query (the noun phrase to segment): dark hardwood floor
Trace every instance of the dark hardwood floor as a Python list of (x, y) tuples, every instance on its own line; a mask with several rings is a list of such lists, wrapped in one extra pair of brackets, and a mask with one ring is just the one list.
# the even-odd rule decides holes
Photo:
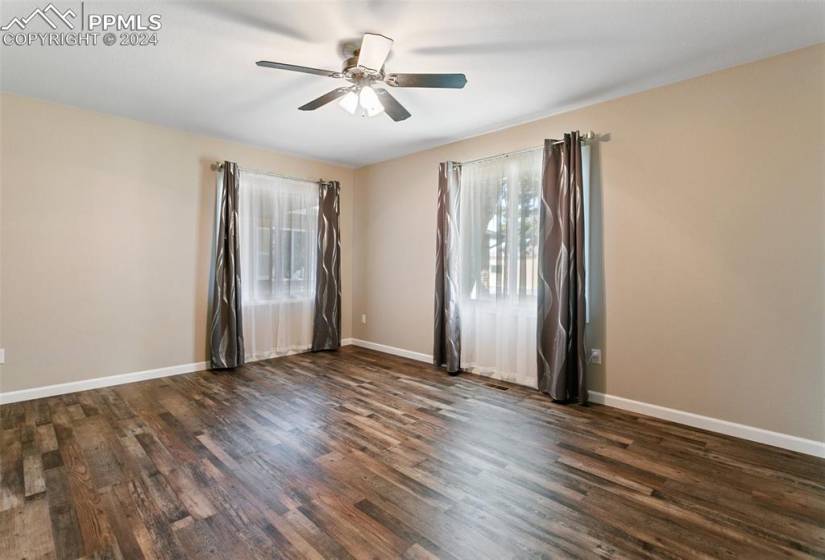
[(337, 353), (307, 354), (251, 364), (232, 374), (198, 373), (2, 406), (2, 482), (0, 486), (0, 558), (79, 558), (409, 558), (479, 559), (532, 558), (825, 558), (825, 461), (600, 406), (560, 406), (534, 391), (507, 385), (505, 391), (474, 375), (452, 378), (427, 365), (348, 346)]

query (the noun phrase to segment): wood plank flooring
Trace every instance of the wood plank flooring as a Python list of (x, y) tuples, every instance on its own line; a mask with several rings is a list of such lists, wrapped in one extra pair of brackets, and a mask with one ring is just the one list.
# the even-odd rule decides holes
[(469, 375), (453, 378), (427, 365), (349, 346), (335, 353), (306, 354), (251, 364), (232, 374), (204, 372), (14, 404), (0, 407), (0, 555), (3, 559), (78, 558), (173, 559), (319, 558), (494, 559), (519, 558), (825, 558), (825, 461), (608, 408), (556, 405), (534, 391)]

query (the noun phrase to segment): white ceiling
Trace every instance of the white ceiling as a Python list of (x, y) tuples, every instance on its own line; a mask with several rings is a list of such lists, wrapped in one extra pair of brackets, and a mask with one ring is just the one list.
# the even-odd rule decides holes
[[(577, 107), (825, 41), (825, 2), (404, 2), (374, 0), (367, 2), (86, 2), (86, 12), (162, 14), (158, 47), (0, 47), (0, 88), (8, 91), (226, 138), (312, 158), (357, 166), (387, 159)], [(349, 116), (333, 103), (314, 112), (299, 112), (296, 107), (342, 84), (339, 80), (255, 67), (258, 59), (340, 70), (339, 41), (356, 37), (368, 30), (395, 38), (394, 51), (385, 67), (392, 72), (464, 72), (469, 79), (465, 90), (391, 89), (414, 116), (398, 124), (383, 115), (370, 119)], [(47, 3), (2, 1), (0, 15), (3, 23)], [(54, 1), (58, 8), (79, 6), (79, 2)]]

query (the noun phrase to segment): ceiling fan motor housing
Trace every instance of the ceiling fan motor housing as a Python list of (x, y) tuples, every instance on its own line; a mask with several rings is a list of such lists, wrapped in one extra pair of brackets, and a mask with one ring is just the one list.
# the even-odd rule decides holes
[(375, 81), (381, 81), (384, 77), (383, 68), (379, 71), (368, 69), (358, 65), (360, 49), (356, 49), (351, 57), (347, 58), (344, 62), (342, 71), (343, 77), (357, 85), (368, 85)]

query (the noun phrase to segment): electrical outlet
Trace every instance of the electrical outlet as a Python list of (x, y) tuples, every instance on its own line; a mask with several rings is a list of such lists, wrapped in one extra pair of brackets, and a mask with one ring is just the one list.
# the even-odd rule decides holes
[(367, 316), (366, 314), (362, 314), (361, 317), (361, 323), (363, 324), (367, 324)]
[(589, 363), (594, 364), (602, 364), (602, 354), (600, 349), (591, 349), (589, 357)]

